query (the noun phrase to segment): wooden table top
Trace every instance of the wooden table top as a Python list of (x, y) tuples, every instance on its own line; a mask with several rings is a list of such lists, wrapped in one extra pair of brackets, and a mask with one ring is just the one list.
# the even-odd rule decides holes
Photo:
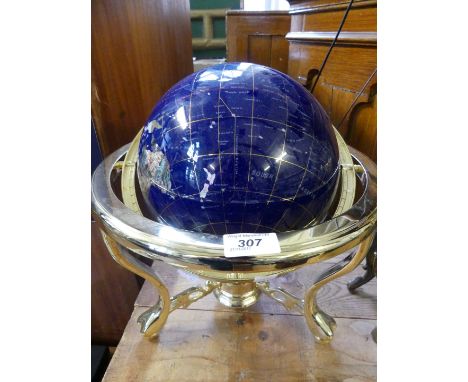
[[(318, 296), (319, 306), (336, 319), (337, 325), (333, 341), (329, 344), (316, 344), (302, 315), (289, 312), (267, 296), (261, 295), (258, 303), (241, 312), (220, 305), (212, 294), (194, 303), (187, 309), (182, 309), (172, 312), (157, 339), (150, 340), (140, 335), (137, 317), (156, 301), (156, 292), (149, 283), (145, 283), (135, 303), (135, 308), (103, 380), (107, 382), (156, 381), (310, 381), (318, 382), (333, 381), (361, 382), (376, 380), (376, 345), (370, 333), (376, 326), (376, 279), (361, 287), (354, 295), (349, 293), (345, 284), (364, 271), (359, 266), (355, 271), (324, 286)], [(301, 297), (306, 287), (310, 286), (311, 275), (324, 270), (337, 260), (316, 264), (271, 280), (271, 286), (281, 286)], [(158, 262), (154, 265), (171, 292), (175, 294), (188, 287), (201, 284), (202, 279)]]

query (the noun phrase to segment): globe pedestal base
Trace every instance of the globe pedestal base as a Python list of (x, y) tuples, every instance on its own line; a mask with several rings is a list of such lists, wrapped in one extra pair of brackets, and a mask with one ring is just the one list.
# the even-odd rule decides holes
[(256, 283), (248, 281), (249, 282), (229, 283), (221, 283), (219, 287), (214, 290), (214, 294), (220, 303), (228, 307), (233, 308), (245, 308), (250, 306), (257, 302), (260, 292), (258, 288)]

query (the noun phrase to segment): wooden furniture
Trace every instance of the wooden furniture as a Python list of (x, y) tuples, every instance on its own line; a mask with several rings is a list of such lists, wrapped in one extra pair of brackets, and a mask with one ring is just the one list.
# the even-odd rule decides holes
[[(175, 83), (193, 71), (189, 7), (189, 0), (130, 1), (120, 0), (94, 0), (92, 4), (92, 115), (103, 157), (131, 141), (142, 126), (159, 98)], [(92, 222), (92, 342), (110, 345), (117, 344), (133, 309), (133, 304), (139, 291), (139, 286), (134, 275), (117, 265), (109, 255), (96, 228)]]
[(92, 4), (92, 114), (104, 157), (132, 140), (144, 123), (155, 104), (164, 93), (179, 80), (193, 72), (189, 4), (189, 0), (160, 0), (156, 1), (134, 0), (94, 0)]
[[(323, 106), (348, 143), (376, 161), (377, 157), (376, 131), (377, 93), (377, 77), (376, 73), (377, 63), (377, 41), (376, 26), (377, 0), (355, 0), (341, 33), (316, 86), (313, 93)], [(339, 27), (348, 3), (337, 0), (290, 0), (291, 30), (285, 37), (289, 42), (289, 61), (288, 74), (310, 89), (316, 79), (322, 63)]]
[[(318, 294), (318, 303), (328, 312), (337, 318), (337, 330), (333, 343), (326, 345), (315, 343), (304, 319), (301, 315), (288, 312), (274, 301), (262, 294), (259, 302), (243, 312), (236, 312), (219, 304), (212, 294), (184, 309), (174, 311), (158, 337), (152, 341), (142, 336), (136, 321), (138, 316), (157, 300), (155, 289), (146, 282), (135, 304), (135, 308), (103, 380), (107, 382), (148, 381), (217, 381), (350, 381), (376, 381), (376, 345), (371, 334), (376, 325), (376, 279), (358, 289), (354, 295), (348, 292), (346, 284), (360, 274), (361, 270), (357, 269), (349, 274), (332, 282)], [(303, 288), (310, 285), (311, 273), (318, 273), (328, 268), (332, 262), (323, 262), (279, 277), (271, 283), (285, 286), (294, 293), (300, 295)], [(178, 292), (197, 283), (198, 278), (158, 262), (154, 265), (173, 293)]]
[(118, 265), (109, 254), (96, 223), (91, 222), (91, 264), (92, 268), (91, 277), (91, 341), (95, 344), (101, 344), (111, 346), (116, 346), (120, 340), (126, 324), (132, 312), (134, 302), (140, 290), (136, 276)]
[(290, 17), (287, 11), (244, 11), (232, 10), (227, 12), (226, 17), (227, 39), (227, 61), (244, 61), (269, 66), (286, 73), (288, 69), (288, 43), (284, 36), (290, 31)]

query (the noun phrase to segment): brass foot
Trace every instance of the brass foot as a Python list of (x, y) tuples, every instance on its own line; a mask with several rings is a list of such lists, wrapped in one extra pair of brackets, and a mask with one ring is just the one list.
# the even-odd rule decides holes
[(101, 231), (102, 236), (108, 249), (115, 261), (125, 268), (149, 281), (156, 289), (159, 295), (159, 299), (157, 303), (144, 312), (138, 317), (137, 321), (141, 326), (140, 331), (147, 337), (153, 337), (157, 335), (166, 322), (169, 314), (176, 309), (185, 308), (194, 302), (202, 298), (213, 291), (215, 287), (219, 287), (219, 283), (211, 281), (207, 281), (205, 286), (188, 288), (188, 289), (170, 298), (168, 290), (156, 274), (150, 267), (134, 257), (124, 248), (108, 235), (105, 232)]
[(141, 326), (140, 331), (147, 337), (153, 337), (157, 335), (165, 323), (170, 312), (171, 302), (168, 289), (164, 285), (155, 273), (150, 267), (134, 257), (123, 247), (103, 231), (101, 231), (102, 236), (107, 247), (114, 260), (119, 264), (128, 270), (142, 277), (151, 283), (157, 289), (159, 296), (159, 301), (152, 307), (140, 315), (137, 321)]
[(336, 323), (334, 319), (319, 308), (316, 301), (316, 295), (321, 287), (331, 281), (341, 276), (350, 272), (360, 264), (368, 252), (373, 240), (374, 232), (361, 242), (356, 252), (352, 253), (340, 262), (330, 268), (318, 277), (315, 282), (306, 293), (304, 301), (304, 314), (307, 323), (317, 342), (326, 343), (332, 339)]

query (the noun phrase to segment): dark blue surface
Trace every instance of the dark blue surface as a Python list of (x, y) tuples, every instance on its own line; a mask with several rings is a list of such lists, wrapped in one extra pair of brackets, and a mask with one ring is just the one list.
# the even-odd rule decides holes
[(263, 66), (245, 63), (226, 63), (196, 72), (179, 82), (165, 94), (152, 112), (144, 128), (139, 146), (138, 178), (144, 197), (155, 218), (175, 227), (218, 234), (242, 232), (268, 232), (285, 231), (302, 228), (310, 222), (322, 221), (335, 194), (339, 176), (337, 143), (331, 124), (324, 110), (309, 92), (285, 74)]

